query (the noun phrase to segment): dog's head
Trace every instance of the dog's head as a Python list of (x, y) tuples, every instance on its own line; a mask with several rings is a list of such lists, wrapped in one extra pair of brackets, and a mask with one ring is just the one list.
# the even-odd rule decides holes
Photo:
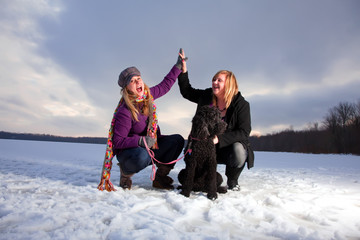
[(217, 108), (208, 106), (201, 106), (196, 113), (192, 120), (192, 127), (191, 134), (190, 134), (193, 138), (204, 139), (208, 138), (212, 138), (216, 135), (218, 135), (222, 134), (225, 130), (227, 125), (221, 118), (221, 114), (219, 110)]

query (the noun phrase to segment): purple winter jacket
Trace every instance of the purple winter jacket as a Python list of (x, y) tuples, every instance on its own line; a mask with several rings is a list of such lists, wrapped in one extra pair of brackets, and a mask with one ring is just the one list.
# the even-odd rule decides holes
[[(130, 110), (129, 110), (126, 105), (124, 101), (119, 108), (115, 116), (115, 120), (113, 140), (113, 148), (115, 154), (119, 153), (122, 149), (129, 148), (138, 147), (138, 143), (141, 136), (145, 136), (147, 133), (147, 124), (148, 116), (139, 113), (138, 118), (138, 122), (132, 119)], [(157, 85), (150, 88), (151, 95), (153, 96), (154, 100), (166, 94), (172, 87), (181, 71), (177, 67), (173, 66), (173, 67), (170, 71), (165, 77), (162, 82)], [(157, 133), (159, 138), (160, 133), (159, 127)]]

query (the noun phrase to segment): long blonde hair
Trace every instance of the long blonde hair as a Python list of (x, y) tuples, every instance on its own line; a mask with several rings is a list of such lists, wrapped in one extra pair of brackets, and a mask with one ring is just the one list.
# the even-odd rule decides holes
[[(226, 109), (229, 107), (233, 98), (238, 92), (238, 86), (237, 81), (235, 76), (231, 71), (225, 70), (219, 70), (214, 76), (212, 80), (213, 82), (220, 74), (224, 74), (226, 75), (225, 88), (225, 92), (224, 97), (226, 105)], [(216, 96), (214, 94), (213, 97), (212, 101), (214, 106), (216, 106), (217, 100)]]
[[(121, 102), (125, 102), (125, 103), (130, 111), (133, 119), (138, 122), (139, 121), (138, 116), (140, 110), (143, 115), (148, 116), (149, 114), (149, 110), (151, 102), (151, 98), (149, 97), (150, 91), (149, 87), (144, 83), (144, 92), (147, 91), (148, 95), (141, 103), (136, 102), (137, 96), (137, 95), (130, 91), (125, 87), (126, 88), (121, 89), (122, 99), (121, 97)], [(143, 106), (141, 110), (140, 106)]]

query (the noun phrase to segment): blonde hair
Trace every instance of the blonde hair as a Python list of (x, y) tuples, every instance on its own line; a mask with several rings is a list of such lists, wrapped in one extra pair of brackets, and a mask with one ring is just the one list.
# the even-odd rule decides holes
[[(237, 81), (235, 76), (231, 71), (225, 70), (219, 70), (214, 76), (212, 80), (213, 82), (220, 74), (224, 74), (226, 75), (225, 88), (225, 92), (224, 97), (226, 105), (226, 109), (229, 107), (233, 98), (238, 92), (238, 86)], [(214, 106), (216, 106), (217, 100), (216, 96), (214, 94), (213, 97), (212, 101)]]
[[(126, 87), (121, 89), (122, 99), (121, 97), (121, 102), (125, 102), (125, 103), (130, 111), (133, 119), (138, 122), (139, 121), (138, 116), (140, 110), (142, 111), (140, 112), (146, 116), (150, 115), (149, 114), (149, 105), (153, 103), (150, 102), (152, 101), (149, 96), (150, 95), (150, 91), (149, 87), (145, 84), (144, 85), (144, 92), (147, 91), (148, 95), (141, 103), (136, 102), (137, 96), (137, 95), (127, 89)], [(140, 109), (140, 105), (143, 105), (142, 109)]]

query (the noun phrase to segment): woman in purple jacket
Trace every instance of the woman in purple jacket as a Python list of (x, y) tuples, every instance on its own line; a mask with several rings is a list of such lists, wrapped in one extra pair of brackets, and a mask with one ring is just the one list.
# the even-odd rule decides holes
[[(113, 142), (113, 149), (119, 163), (121, 173), (120, 182), (120, 187), (130, 189), (132, 184), (131, 177), (136, 173), (149, 166), (152, 162), (148, 152), (145, 147), (147, 145), (154, 153), (156, 159), (164, 163), (168, 163), (178, 158), (184, 146), (184, 139), (180, 134), (168, 135), (162, 135), (158, 127), (157, 122), (156, 108), (154, 100), (166, 94), (172, 87), (181, 71), (183, 60), (179, 53), (178, 61), (159, 84), (150, 88), (143, 82), (140, 72), (136, 67), (129, 67), (122, 71), (119, 76), (118, 83), (121, 88), (122, 97), (120, 101), (120, 105), (115, 115)], [(173, 189), (172, 180), (168, 175), (174, 165), (157, 164), (157, 170), (153, 183), (153, 187), (164, 189)]]

